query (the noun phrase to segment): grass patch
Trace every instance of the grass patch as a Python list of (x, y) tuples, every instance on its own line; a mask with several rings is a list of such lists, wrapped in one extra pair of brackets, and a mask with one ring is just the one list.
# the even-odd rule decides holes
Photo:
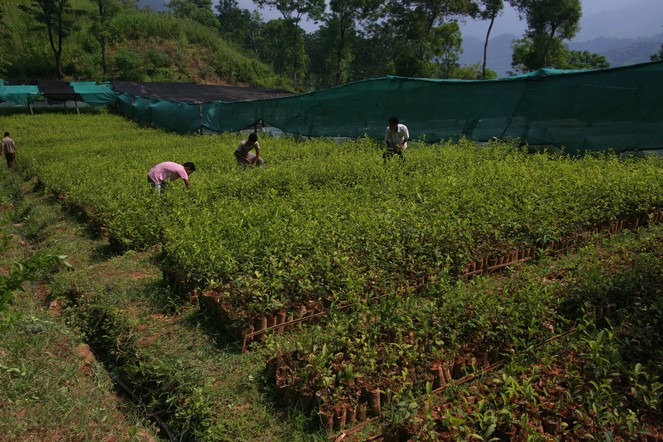
[[(112, 433), (112, 429), (97, 430), (96, 422), (119, 426), (117, 441), (140, 437), (145, 430), (137, 423), (129, 429), (123, 409), (100, 417), (89, 414), (102, 408), (103, 401), (76, 391), (82, 387), (70, 385), (73, 372), (87, 378), (86, 372), (94, 372), (94, 392), (113, 391), (112, 379), (118, 379), (140, 398), (138, 410), (144, 410), (143, 418), (151, 414), (159, 417), (178, 440), (324, 440), (310, 419), (275, 407), (264, 377), (265, 359), (260, 353), (242, 354), (236, 344), (228, 341), (195, 305), (184, 303), (165, 286), (159, 266), (160, 249), (114, 255), (109, 252), (106, 240), (62, 207), (33, 181), (21, 182), (12, 204), (12, 221), (22, 233), (30, 236), (41, 250), (66, 256), (73, 269), (49, 275), (47, 287), (31, 296), (32, 306), (27, 318), (16, 323), (14, 341), (1, 347), (25, 345), (29, 348), (38, 343), (45, 346), (25, 354), (26, 361), (2, 362), (5, 367), (31, 367), (29, 371), (1, 373), (13, 379), (5, 393), (13, 402), (1, 419), (0, 427), (12, 426), (11, 441), (40, 429), (38, 440), (51, 440), (58, 430), (66, 434), (65, 440), (103, 440), (94, 431)], [(44, 388), (38, 396), (28, 387), (42, 382), (51, 384), (65, 399), (49, 394), (59, 407), (41, 417), (50, 402), (44, 402)], [(83, 348), (92, 361), (88, 364), (71, 355)], [(27, 418), (23, 425), (13, 425), (11, 421), (27, 414), (34, 415), (34, 424)], [(54, 327), (61, 329), (72, 342), (66, 346)], [(25, 329), (39, 330), (25, 338)], [(14, 397), (27, 398), (20, 403)], [(49, 426), (46, 421), (58, 422)], [(42, 309), (50, 304), (50, 311)]]
[[(35, 440), (64, 441), (95, 440), (146, 441), (155, 439), (153, 427), (128, 404), (115, 393), (115, 388), (104, 366), (97, 361), (93, 353), (77, 333), (73, 332), (58, 315), (44, 308), (44, 301), (47, 297), (48, 287), (40, 282), (26, 282), (22, 290), (14, 293), (13, 300), (0, 314), (0, 401), (0, 441)], [(16, 222), (17, 207), (22, 204), (17, 177), (0, 170), (3, 183), (0, 199), (2, 210), (0, 214), (3, 236), (8, 242), (1, 255), (3, 273), (16, 264), (25, 260), (34, 253), (33, 246), (20, 235), (20, 229), (27, 224)], [(57, 211), (41, 205), (38, 210), (41, 215), (31, 217), (35, 220), (56, 219), (50, 216)], [(56, 267), (42, 269), (40, 277), (48, 278)], [(34, 228), (27, 219), (28, 228)]]

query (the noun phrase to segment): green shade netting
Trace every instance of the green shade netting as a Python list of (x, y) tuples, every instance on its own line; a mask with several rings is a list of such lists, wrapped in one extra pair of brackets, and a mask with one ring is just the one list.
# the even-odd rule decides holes
[(0, 102), (6, 102), (11, 104), (26, 105), (33, 102), (41, 96), (38, 86), (26, 85), (19, 85), (15, 86), (0, 86)]

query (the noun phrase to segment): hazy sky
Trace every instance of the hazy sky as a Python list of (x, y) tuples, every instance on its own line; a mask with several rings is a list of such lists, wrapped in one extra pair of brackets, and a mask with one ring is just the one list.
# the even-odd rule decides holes
[[(581, 30), (583, 27), (583, 21), (590, 15), (617, 10), (627, 7), (631, 7), (640, 2), (637, 0), (581, 0), (583, 14), (580, 22)], [(507, 5), (502, 15), (496, 20), (490, 35), (495, 36), (507, 33), (514, 34), (518, 36), (522, 35), (526, 27), (525, 21), (520, 21), (517, 12)], [(474, 35), (485, 36), (489, 22), (476, 22), (468, 23), (464, 28), (464, 35)]]
[[(612, 9), (617, 9), (637, 3), (637, 0), (581, 0), (583, 12), (585, 15), (603, 11), (608, 11)], [(262, 9), (260, 12), (264, 18), (275, 18), (280, 17), (279, 11), (270, 11), (267, 9)], [(252, 0), (238, 0), (239, 7), (245, 9), (255, 9), (255, 5)]]
[[(583, 11), (583, 17), (593, 14), (603, 12), (619, 9), (637, 4), (640, 0), (581, 0)], [(520, 35), (523, 33), (525, 26), (524, 22), (520, 22), (516, 12), (509, 7), (496, 22), (491, 35), (497, 35), (505, 33), (509, 33)], [(465, 35), (485, 35), (487, 22), (468, 23), (464, 30)], [(259, 11), (264, 19), (281, 18), (280, 12), (266, 8)], [(252, 0), (238, 0), (239, 7), (252, 10), (256, 8)], [(300, 23), (308, 32), (317, 28), (311, 21)]]

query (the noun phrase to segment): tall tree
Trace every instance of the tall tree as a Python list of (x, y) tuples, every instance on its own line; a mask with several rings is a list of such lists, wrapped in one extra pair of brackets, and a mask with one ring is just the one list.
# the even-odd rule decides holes
[(258, 45), (259, 59), (262, 61), (271, 65), (276, 73), (283, 76), (288, 76), (299, 81), (303, 81), (306, 76), (307, 62), (307, 55), (304, 49), (304, 31), (298, 27), (297, 45), (287, 44), (283, 42), (289, 40), (293, 31), (293, 24), (283, 19), (275, 19), (265, 23), (262, 27)]
[(62, 62), (63, 44), (65, 39), (75, 28), (75, 16), (82, 12), (75, 10), (71, 7), (69, 0), (33, 0), (30, 5), (19, 5), (20, 9), (32, 15), (38, 24), (47, 30), (49, 39), (49, 43), (54, 55), (56, 75), (61, 79), (65, 77), (62, 68)]
[(258, 57), (258, 49), (257, 45), (262, 26), (262, 19), (258, 11), (251, 12), (245, 9), (239, 8), (237, 0), (220, 0), (217, 4), (216, 9), (218, 13), (217, 17), (219, 22), (219, 32), (222, 37), (229, 41), (234, 42), (253, 53), (255, 57)]
[(392, 45), (388, 40), (388, 36), (383, 35), (380, 28), (377, 31), (370, 34), (360, 34), (355, 38), (352, 49), (354, 56), (350, 69), (351, 69), (350, 80), (360, 80), (373, 77), (378, 77), (395, 73), (395, 57), (391, 56), (392, 52)]
[(335, 84), (340, 84), (348, 74), (348, 69), (343, 68), (349, 66), (349, 60), (352, 56), (351, 51), (351, 39), (355, 37), (357, 31), (356, 27), (359, 20), (369, 18), (380, 6), (383, 0), (330, 0), (329, 5), (330, 13), (325, 16), (324, 20), (328, 28), (334, 32), (328, 33), (333, 40), (333, 49)]
[(397, 67), (399, 71), (406, 71), (412, 68), (414, 60), (419, 68), (415, 74), (425, 76), (431, 64), (436, 62), (436, 54), (446, 48), (455, 46), (455, 42), (443, 42), (440, 38), (440, 34), (455, 38), (454, 33), (442, 32), (441, 26), (455, 21), (460, 18), (477, 15), (478, 6), (471, 0), (387, 0), (384, 10), (384, 20), (377, 22), (372, 27), (374, 33), (376, 28), (381, 28), (380, 32), (389, 42), (391, 47), (389, 52), (395, 54), (410, 65)]
[(462, 50), (462, 41), (460, 27), (456, 21), (452, 21), (441, 25), (433, 29), (433, 31), (430, 42), (432, 47), (431, 52), (438, 65), (440, 66), (440, 71), (437, 77), (449, 79), (454, 69), (459, 67), (458, 61)]
[(512, 3), (526, 19), (528, 28), (525, 34), (525, 39), (532, 43), (521, 48), (537, 51), (533, 54), (529, 54), (526, 58), (530, 61), (524, 66), (528, 70), (534, 70), (553, 65), (551, 55), (555, 49), (559, 49), (564, 40), (571, 40), (579, 30), (579, 23), (582, 13), (580, 0), (512, 0)]
[(529, 72), (540, 68), (531, 68), (534, 66), (540, 66), (541, 62), (540, 54), (542, 53), (545, 47), (549, 46), (548, 53), (549, 67), (561, 69), (603, 69), (609, 67), (609, 64), (604, 56), (584, 51), (569, 50), (567, 45), (562, 40), (555, 40), (551, 46), (548, 39), (540, 36), (539, 38), (530, 39), (526, 38), (520, 40), (514, 45), (514, 49), (512, 61), (512, 66), (520, 72)]
[(0, 75), (5, 75), (8, 64), (6, 54), (7, 49), (6, 48), (5, 41), (8, 37), (9, 32), (4, 21), (4, 12), (6, 7), (5, 0), (0, 0)]
[(238, 5), (237, 0), (219, 0), (216, 6), (217, 13), (217, 17), (219, 21), (219, 33), (225, 39), (236, 43), (243, 48), (251, 51), (254, 57), (258, 58), (258, 42), (263, 24), (261, 15), (257, 10), (252, 12), (246, 9), (241, 9)]
[(170, 0), (166, 6), (171, 9), (176, 16), (188, 18), (209, 27), (218, 28), (219, 24), (217, 18), (212, 11), (212, 0)]
[(294, 55), (291, 61), (293, 64), (292, 69), (293, 81), (298, 82), (298, 74), (300, 70), (300, 63), (303, 58), (298, 55), (303, 49), (303, 32), (300, 25), (301, 20), (306, 17), (317, 21), (321, 19), (326, 8), (325, 0), (253, 0), (260, 8), (269, 7), (277, 10), (281, 13), (288, 28), (290, 28), (292, 48), (289, 52)]
[(663, 45), (662, 43), (661, 48), (657, 54), (654, 54), (650, 56), (650, 60), (653, 61), (663, 60)]
[(567, 52), (565, 64), (559, 66), (564, 69), (603, 69), (611, 67), (604, 56), (586, 51), (571, 50)]
[(479, 5), (484, 7), (479, 11), (479, 17), (485, 20), (489, 20), (489, 25), (484, 42), (483, 53), (483, 58), (481, 76), (482, 80), (486, 78), (487, 52), (491, 32), (496, 18), (504, 9), (504, 0), (479, 0)]
[(335, 85), (341, 84), (342, 74), (341, 69), (344, 60), (348, 55), (347, 49), (349, 33), (354, 29), (356, 16), (359, 12), (362, 2), (359, 0), (331, 0), (329, 5), (331, 12), (326, 20), (328, 27), (333, 31), (335, 47), (334, 55), (335, 57)]
[(97, 0), (98, 14), (93, 17), (93, 23), (91, 31), (100, 44), (102, 59), (101, 63), (103, 73), (106, 74), (108, 70), (107, 57), (107, 48), (109, 36), (111, 35), (110, 28), (110, 22), (119, 12), (125, 4), (118, 0)]

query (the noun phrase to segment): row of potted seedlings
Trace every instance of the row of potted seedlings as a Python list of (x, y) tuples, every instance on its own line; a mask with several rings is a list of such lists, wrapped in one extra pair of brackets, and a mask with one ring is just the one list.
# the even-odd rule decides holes
[(610, 157), (577, 159), (562, 156), (530, 155), (513, 148), (482, 148), (462, 143), (458, 145), (425, 146), (413, 153), (411, 161), (401, 167), (374, 167), (358, 160), (368, 157), (371, 151), (356, 152), (340, 144), (323, 169), (304, 151), (299, 167), (283, 161), (278, 172), (267, 168), (233, 180), (230, 184), (212, 183), (234, 194), (206, 195), (205, 204), (188, 211), (183, 207), (177, 221), (163, 226), (164, 253), (169, 263), (195, 287), (202, 287), (211, 305), (246, 348), (268, 330), (282, 330), (301, 322), (300, 309), (315, 303), (314, 313), (338, 303), (352, 305), (354, 296), (373, 297), (384, 293), (421, 291), (439, 279), (478, 275), (530, 259), (548, 248), (559, 252), (571, 245), (574, 233), (607, 223), (619, 217), (653, 210), (663, 202), (655, 193), (662, 184), (656, 178), (660, 166), (654, 161), (624, 161)]
[[(282, 332), (323, 318), (327, 313), (332, 300), (311, 300), (305, 303), (286, 306), (274, 312), (248, 314), (242, 309), (244, 315), (240, 318), (229, 303), (224, 302), (219, 289), (208, 288), (197, 295), (203, 308), (219, 320), (240, 343), (243, 351), (247, 351), (254, 341), (262, 342), (269, 332)], [(585, 242), (594, 235), (610, 236), (624, 229), (632, 229), (663, 221), (663, 211), (623, 220), (615, 221), (601, 228), (595, 228), (588, 232), (579, 233), (560, 240), (554, 240), (535, 246), (522, 248), (496, 256), (470, 262), (459, 275), (451, 275), (451, 277), (468, 279), (480, 275), (501, 270), (507, 267), (532, 260), (540, 253), (551, 254), (562, 253)], [(407, 287), (421, 293), (429, 282), (429, 278), (420, 277), (413, 287)], [(372, 295), (377, 297), (387, 296), (385, 286), (379, 292)], [(346, 308), (354, 305), (348, 301), (337, 307)], [(365, 289), (375, 291), (374, 284)], [(179, 283), (171, 281), (171, 287)]]
[[(315, 402), (308, 402), (320, 416), (322, 426), (329, 432), (361, 421), (364, 416), (378, 416), (386, 403), (424, 393), (427, 384), (439, 388), (499, 361), (501, 357), (546, 338), (563, 328), (566, 321), (555, 313), (556, 298), (535, 287), (527, 287), (527, 295), (520, 299), (507, 299), (508, 293), (497, 293), (479, 284), (431, 288), (426, 297), (406, 298), (397, 295), (371, 307), (358, 306), (344, 318), (330, 321), (322, 329), (326, 334), (323, 345), (311, 343), (308, 349), (282, 353), (268, 363), (267, 372), (277, 391), (292, 391), (282, 399), (285, 405), (296, 405), (308, 403), (297, 399), (302, 396), (315, 398)], [(303, 349), (308, 345), (301, 343)]]
[[(432, 288), (424, 296), (412, 297), (393, 296), (371, 306), (361, 305), (334, 318), (317, 334), (313, 333), (307, 342), (297, 342), (297, 350), (284, 351), (267, 363), (268, 378), (275, 384), (276, 397), (285, 405), (298, 407), (308, 413), (318, 414), (323, 428), (330, 432), (361, 423), (361, 419), (379, 415), (385, 404), (420, 397), (430, 390), (440, 391), (468, 375), (499, 366), (506, 359), (564, 332), (587, 311), (597, 321), (640, 298), (643, 273), (636, 258), (630, 259), (626, 256), (620, 268), (602, 265), (600, 259), (596, 264), (597, 274), (573, 273), (565, 269), (556, 277), (550, 274), (542, 285), (540, 274), (519, 273), (505, 284), (490, 278), (481, 278), (465, 283)], [(596, 279), (604, 280), (613, 289), (606, 291), (593, 285)]]
[[(663, 357), (661, 351), (663, 340), (660, 328), (662, 301), (660, 297), (652, 297), (619, 312), (618, 321), (604, 322), (600, 328), (591, 323), (582, 324), (573, 333), (514, 357), (498, 370), (471, 382), (433, 394), (425, 394), (408, 411), (407, 415), (397, 408), (393, 409), (378, 440), (393, 442), (412, 440), (430, 441), (449, 440), (468, 440), (477, 434), (485, 440), (587, 440), (599, 435), (611, 440), (638, 440), (652, 442), (663, 440), (663, 412), (660, 406), (662, 382), (657, 367)], [(649, 331), (643, 335), (643, 328)]]

